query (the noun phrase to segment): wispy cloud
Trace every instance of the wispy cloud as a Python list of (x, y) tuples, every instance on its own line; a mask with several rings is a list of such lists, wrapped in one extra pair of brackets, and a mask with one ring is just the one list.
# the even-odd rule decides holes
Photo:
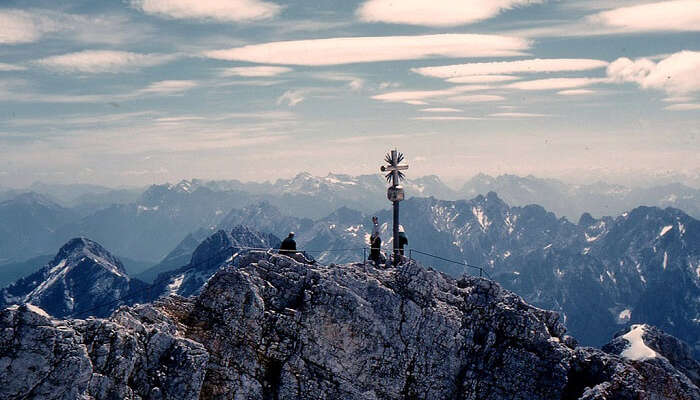
[(444, 107), (434, 107), (432, 108), (425, 108), (418, 111), (424, 112), (437, 113), (447, 113), (462, 112), (462, 110), (454, 108)]
[(40, 38), (43, 34), (57, 29), (58, 28), (50, 19), (26, 11), (9, 9), (10, 10), (0, 10), (0, 26), (3, 26), (0, 30), (0, 44), (14, 44), (34, 42)]
[(494, 35), (458, 34), (440, 34), (438, 35), (362, 37), (350, 37), (274, 42), (204, 52), (205, 56), (215, 59), (234, 61), (243, 61), (266, 64), (299, 65), (315, 66), (416, 59), (435, 57), (505, 57), (522, 55), (530, 46), (530, 42), (522, 38)]
[(84, 43), (94, 43), (117, 44), (131, 43), (137, 40), (143, 40), (144, 36), (151, 32), (151, 28), (147, 25), (135, 24), (126, 17), (118, 15), (85, 15), (69, 14), (46, 9), (31, 9), (25, 10), (5, 9), (0, 11), (0, 44), (18, 44), (35, 42), (50, 34), (53, 39), (64, 39)]
[(505, 10), (520, 6), (525, 6), (535, 3), (541, 3), (543, 0), (450, 0), (435, 1), (431, 0), (368, 0), (359, 6), (356, 13), (361, 20), (367, 22), (382, 22), (386, 23), (418, 25), (437, 27), (457, 26), (472, 23), (490, 18)]
[(192, 80), (165, 80), (152, 83), (145, 88), (140, 90), (138, 93), (147, 94), (179, 94), (183, 92), (191, 89), (199, 85), (197, 82)]
[(287, 104), (289, 107), (293, 107), (305, 100), (306, 91), (302, 90), (288, 90), (280, 96), (277, 100), (277, 105)]
[(217, 0), (131, 0), (131, 5), (145, 13), (176, 19), (196, 19), (211, 20), (223, 22), (235, 22), (261, 20), (276, 16), (282, 10), (281, 6), (274, 3), (257, 0), (229, 0), (225, 1)]
[(643, 31), (700, 31), (700, 3), (696, 0), (673, 0), (660, 2), (623, 7), (598, 13), (590, 18), (592, 22), (628, 31), (638, 32)]
[(5, 63), (0, 63), (0, 72), (19, 71), (25, 70), (26, 68), (22, 66)]
[(485, 83), (504, 82), (516, 80), (520, 79), (519, 77), (510, 75), (469, 75), (467, 76), (461, 76), (447, 79), (447, 82), (454, 83)]
[(509, 84), (503, 87), (521, 90), (556, 90), (589, 86), (595, 84), (609, 81), (608, 79), (602, 78), (551, 78), (547, 79), (542, 79), (518, 82)]
[(587, 89), (572, 89), (570, 90), (564, 90), (557, 92), (558, 95), (571, 96), (587, 95), (597, 93), (593, 90)]
[(501, 101), (505, 100), (505, 97), (498, 95), (464, 95), (462, 96), (455, 96), (447, 98), (446, 100), (451, 103), (471, 103), (492, 102)]
[(464, 92), (477, 91), (488, 89), (491, 87), (490, 86), (482, 85), (463, 85), (452, 87), (447, 89), (435, 90), (402, 91), (390, 92), (372, 96), (372, 99), (388, 102), (405, 102), (408, 100), (421, 100), (442, 97), (454, 96)]
[(534, 118), (547, 117), (551, 115), (547, 114), (529, 113), (511, 112), (506, 112), (502, 113), (493, 113), (488, 115), (492, 117), (511, 118)]
[(663, 90), (672, 94), (682, 94), (700, 91), (700, 52), (690, 51), (681, 51), (665, 58), (657, 63), (647, 58), (632, 60), (628, 58), (619, 58), (608, 66), (607, 73), (610, 78), (619, 82), (633, 82), (639, 84), (641, 88)]
[(530, 59), (530, 60), (472, 63), (429, 67), (417, 68), (413, 68), (412, 71), (425, 76), (446, 79), (465, 76), (478, 75), (524, 73), (558, 72), (573, 71), (582, 71), (602, 68), (608, 65), (606, 61), (591, 59)]
[(354, 91), (358, 91), (364, 88), (366, 83), (365, 79), (352, 75), (344, 73), (324, 72), (322, 73), (317, 73), (313, 75), (315, 78), (323, 80), (332, 81), (346, 82), (349, 89)]
[(178, 55), (154, 54), (142, 54), (124, 51), (102, 50), (86, 50), (78, 52), (48, 57), (36, 61), (37, 64), (46, 68), (62, 72), (107, 73), (134, 72), (143, 67), (149, 67), (166, 63), (176, 58)]
[(223, 69), (220, 73), (220, 76), (227, 77), (233, 76), (250, 77), (271, 77), (293, 71), (292, 69), (287, 67), (273, 66), (252, 66), (250, 67), (236, 67)]
[(668, 110), (677, 111), (685, 111), (696, 110), (700, 110), (700, 104), (698, 103), (682, 103), (680, 104), (675, 104), (664, 107), (664, 109)]
[(410, 119), (414, 120), (437, 121), (452, 121), (473, 120), (479, 120), (483, 118), (472, 117), (454, 116), (422, 116), (420, 117), (414, 117)]

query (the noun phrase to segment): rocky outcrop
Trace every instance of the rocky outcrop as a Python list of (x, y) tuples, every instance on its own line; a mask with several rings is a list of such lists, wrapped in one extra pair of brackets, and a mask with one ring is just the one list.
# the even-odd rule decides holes
[(7, 399), (152, 399), (198, 399), (209, 353), (201, 345), (178, 334), (175, 322), (161, 311), (145, 306), (119, 310), (108, 319), (68, 320), (56, 320), (33, 305), (15, 305), (0, 311), (0, 398)]
[[(199, 295), (189, 299), (171, 296), (152, 306), (122, 307), (110, 319), (59, 321), (42, 318), (27, 308), (6, 309), (2, 314), (2, 341), (0, 347), (0, 397), (19, 398), (50, 380), (58, 399), (73, 396), (104, 398), (298, 399), (448, 399), (698, 399), (700, 392), (680, 371), (660, 369), (649, 361), (632, 361), (591, 348), (573, 348), (575, 341), (567, 336), (559, 314), (535, 308), (491, 281), (470, 276), (458, 280), (411, 263), (387, 271), (362, 264), (307, 266), (283, 256), (252, 252), (241, 259), (239, 267), (227, 266), (213, 276)], [(75, 358), (70, 375), (58, 374), (66, 354)], [(51, 337), (52, 351), (34, 350)], [(42, 374), (24, 374), (30, 367)], [(28, 319), (41, 320), (33, 323), (20, 322)], [(12, 365), (25, 365), (24, 371)]]
[[(692, 351), (688, 344), (670, 335), (655, 327), (647, 325), (632, 325), (629, 329), (617, 333), (615, 338), (609, 343), (602, 347), (603, 351), (613, 354), (625, 356), (631, 359), (639, 358), (636, 355), (642, 355), (642, 357), (666, 359), (675, 369), (681, 372), (691, 380), (696, 386), (700, 387), (700, 362), (696, 361), (692, 356)], [(648, 348), (646, 357), (639, 349), (636, 354), (630, 350), (636, 344), (639, 348), (640, 344)]]

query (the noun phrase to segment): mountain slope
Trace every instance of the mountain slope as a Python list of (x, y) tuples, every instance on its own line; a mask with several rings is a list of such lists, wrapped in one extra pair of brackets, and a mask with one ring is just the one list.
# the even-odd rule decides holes
[[(1, 291), (0, 307), (18, 303), (30, 303), (40, 307), (52, 315), (58, 317), (76, 315), (85, 317), (89, 315), (106, 316), (119, 305), (125, 302), (119, 299), (131, 293), (137, 293), (145, 288), (145, 283), (129, 279), (121, 262), (97, 243), (85, 238), (75, 238), (66, 243), (49, 263), (40, 270), (12, 284)], [(134, 297), (131, 301), (138, 301)]]
[[(13, 367), (0, 376), (0, 397), (41, 396), (47, 398), (174, 398), (188, 399), (231, 398), (266, 399), (331, 398), (356, 399), (608, 399), (629, 400), (642, 398), (693, 399), (700, 397), (699, 389), (671, 364), (648, 360), (633, 360), (589, 348), (572, 348), (575, 341), (567, 336), (557, 314), (536, 308), (489, 280), (468, 277), (458, 280), (411, 263), (396, 269), (380, 270), (355, 263), (334, 267), (302, 265), (285, 256), (256, 253), (247, 255), (240, 267), (227, 266), (214, 275), (203, 292), (194, 298), (170, 297), (157, 304), (120, 309), (108, 320), (51, 320), (38, 309), (19, 307), (2, 310), (0, 318), (9, 328), (0, 338), (0, 361)], [(23, 341), (12, 341), (21, 334)], [(57, 345), (45, 346), (47, 340)]]
[(59, 227), (74, 220), (77, 216), (70, 210), (59, 205), (45, 196), (36, 193), (31, 192), (20, 194), (0, 203), (0, 263), (8, 263), (14, 261), (22, 261), (54, 250), (55, 235)]
[(162, 273), (156, 279), (150, 290), (151, 295), (153, 299), (166, 295), (171, 295), (175, 294), (186, 297), (199, 293), (205, 284), (227, 261), (233, 260), (235, 255), (241, 252), (245, 252), (247, 248), (263, 249), (278, 248), (281, 242), (276, 236), (256, 231), (244, 226), (237, 226), (228, 231), (220, 230), (210, 236), (197, 246), (188, 264), (176, 270)]

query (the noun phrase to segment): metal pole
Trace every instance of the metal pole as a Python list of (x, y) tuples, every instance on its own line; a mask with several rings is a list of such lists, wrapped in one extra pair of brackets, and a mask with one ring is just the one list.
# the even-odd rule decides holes
[(394, 260), (393, 264), (397, 266), (400, 257), (399, 252), (399, 201), (395, 201), (393, 204), (393, 246)]
[[(399, 253), (399, 245), (398, 241), (399, 227), (399, 202), (394, 200), (393, 205), (393, 248), (394, 258), (393, 262), (394, 266), (398, 265)], [(394, 171), (392, 175), (392, 183), (395, 188), (399, 185), (399, 176), (398, 171)], [(397, 150), (395, 149), (391, 151), (391, 157), (394, 162), (394, 166), (398, 166), (398, 157)]]

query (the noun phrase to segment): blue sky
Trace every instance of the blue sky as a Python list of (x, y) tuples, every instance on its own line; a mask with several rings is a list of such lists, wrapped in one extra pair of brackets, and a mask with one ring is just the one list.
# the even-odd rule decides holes
[(25, 186), (34, 181), (133, 185), (193, 178), (268, 180), (295, 175), (299, 171), (359, 174), (376, 172), (386, 149), (396, 146), (406, 154), (414, 176), (435, 174), (455, 183), (479, 172), (527, 174), (578, 181), (641, 182), (660, 175), (697, 183), (700, 171), (700, 0), (644, 1), (449, 0), (283, 1), (237, 0), (7, 1), (0, 2), (0, 186)]

